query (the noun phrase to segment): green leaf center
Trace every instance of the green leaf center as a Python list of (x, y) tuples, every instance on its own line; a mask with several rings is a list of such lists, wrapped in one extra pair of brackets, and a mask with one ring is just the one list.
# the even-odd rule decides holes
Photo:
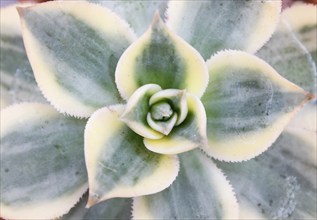
[(172, 116), (174, 112), (171, 106), (168, 102), (159, 102), (152, 105), (150, 111), (152, 119), (158, 121), (167, 121)]

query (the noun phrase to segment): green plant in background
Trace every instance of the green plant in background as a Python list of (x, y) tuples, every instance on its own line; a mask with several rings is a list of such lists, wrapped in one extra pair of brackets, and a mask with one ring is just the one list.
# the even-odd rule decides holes
[[(49, 219), (60, 217), (66, 219), (126, 219), (132, 217), (136, 219), (238, 219), (282, 218), (307, 219), (316, 217), (316, 105), (314, 100), (286, 127), (291, 119), (316, 92), (316, 6), (299, 5), (281, 13), (281, 1), (93, 1), (97, 4), (80, 1), (57, 1), (18, 8), (22, 26), (21, 35), (18, 16), (14, 6), (1, 10), (1, 118), (1, 217), (11, 219)], [(76, 205), (89, 187), (89, 193)]]

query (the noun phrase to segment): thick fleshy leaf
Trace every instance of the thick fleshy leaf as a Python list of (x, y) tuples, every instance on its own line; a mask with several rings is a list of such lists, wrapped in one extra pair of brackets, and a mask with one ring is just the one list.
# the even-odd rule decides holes
[(135, 132), (143, 137), (151, 138), (152, 139), (156, 139), (160, 138), (164, 135), (158, 132), (150, 127), (147, 122), (147, 115), (150, 111), (149, 101), (152, 95), (161, 90), (160, 86), (153, 84), (149, 84), (143, 86), (136, 90), (129, 100), (126, 106), (124, 111), (121, 116), (121, 120), (122, 120)]
[[(309, 92), (316, 94), (316, 67), (312, 59), (310, 54), (300, 41), (284, 18), (286, 16), (282, 16), (276, 31), (273, 35), (271, 39), (259, 50), (256, 55), (261, 58), (267, 62), (280, 74), (287, 79), (293, 82)], [(286, 12), (284, 11), (282, 15)]]
[(89, 194), (88, 208), (97, 202), (116, 197), (131, 197), (155, 193), (161, 191), (170, 185), (177, 176), (179, 167), (177, 156), (159, 155), (147, 150), (143, 144), (143, 138), (135, 133), (119, 119), (124, 109), (124, 106), (111, 106), (100, 109), (92, 115), (87, 124), (85, 134), (85, 152), (89, 181)]
[(208, 62), (210, 78), (210, 83), (205, 94), (202, 99), (207, 115), (207, 133), (209, 146), (204, 149), (209, 155), (218, 159), (229, 161), (237, 161), (246, 160), (258, 155), (267, 149), (276, 139), (293, 116), (312, 96), (299, 87), (283, 78), (270, 66), (262, 60), (250, 54), (238, 51), (224, 51), (211, 58)]
[(274, 31), (279, 18), (279, 14), (281, 10), (281, 1), (247, 1), (243, 0), (225, 1), (218, 1), (211, 0), (207, 1), (170, 1), (168, 6), (167, 15), (168, 19), (167, 23), (169, 27), (199, 51), (202, 56), (207, 59), (214, 53), (223, 49), (235, 49), (244, 50), (252, 53), (259, 49), (270, 37)]
[(198, 147), (202, 147), (207, 145), (206, 128), (206, 124), (207, 120), (206, 117), (206, 113), (204, 107), (199, 99), (193, 95), (187, 94), (187, 99), (188, 113), (186, 119), (179, 125), (173, 128), (173, 130), (168, 135), (156, 140), (147, 138), (144, 138), (144, 145), (151, 151), (163, 154), (176, 154), (191, 150)]
[(151, 128), (165, 135), (167, 135), (171, 132), (177, 121), (178, 116), (175, 112), (168, 120), (164, 121), (156, 121), (152, 119), (151, 113), (148, 113), (147, 118), (147, 122)]
[(115, 1), (95, 0), (88, 0), (92, 2), (99, 4), (112, 10), (113, 11), (129, 23), (138, 36), (144, 33), (151, 22), (154, 14), (158, 10), (163, 17), (167, 8), (167, 0), (152, 1), (136, 0)]
[(227, 175), (237, 193), (238, 200), (240, 201), (240, 219), (316, 219), (317, 215), (317, 209), (316, 205), (317, 201), (316, 144), (316, 106), (308, 106), (297, 116), (292, 124), (290, 124), (270, 149), (262, 155), (252, 160), (240, 164), (218, 163), (220, 167)]
[(134, 198), (133, 207), (133, 218), (136, 219), (238, 219), (238, 205), (231, 186), (223, 174), (210, 159), (199, 150), (189, 152), (179, 155), (180, 159), (180, 172), (177, 178), (171, 187), (159, 193), (152, 195)]
[(290, 26), (295, 32), (297, 36), (298, 36), (300, 40), (311, 54), (316, 64), (317, 64), (317, 27), (317, 5), (298, 3), (287, 9), (282, 13), (282, 18), (286, 20)]
[(87, 189), (87, 175), (85, 167), (84, 152), (84, 129), (86, 121), (63, 116), (57, 112), (49, 105), (31, 103), (27, 104), (14, 105), (5, 109), (1, 113), (1, 205), (1, 217), (8, 219), (50, 219), (58, 217), (68, 212), (71, 208), (77, 202)]
[(187, 92), (201, 97), (208, 83), (208, 73), (207, 68), (203, 59), (198, 52), (182, 39), (168, 29), (159, 16), (159, 14), (156, 14), (150, 27), (143, 35), (126, 50), (119, 60), (116, 72), (116, 82), (121, 95), (126, 100), (132, 95), (135, 90), (143, 85), (152, 83), (157, 84), (164, 89), (186, 89)]
[(27, 5), (21, 4), (19, 5), (14, 5), (3, 8), (1, 8), (0, 30), (0, 69), (1, 85), (0, 83), (1, 91), (1, 103), (0, 107), (1, 109), (13, 103), (29, 101), (45, 102), (45, 100), (38, 88), (35, 81), (32, 70), (29, 63), (25, 52), (20, 29), (20, 23), (18, 14), (16, 10), (17, 6), (23, 7)]
[(114, 79), (115, 68), (119, 58), (123, 52), (130, 44), (134, 40), (134, 36), (126, 23), (109, 10), (93, 4), (85, 2), (58, 2), (49, 2), (24, 9), (19, 9), (22, 21), (22, 28), (24, 41), (29, 59), (39, 86), (46, 97), (59, 111), (81, 117), (88, 117), (97, 109), (106, 105), (118, 103), (122, 101), (116, 87)]
[(117, 198), (108, 200), (95, 205), (89, 209), (85, 208), (88, 198), (88, 193), (86, 193), (79, 203), (73, 208), (70, 211), (67, 215), (63, 216), (60, 220), (84, 220), (82, 219), (89, 220), (126, 220), (130, 219), (131, 215), (132, 199), (124, 198)]
[(182, 90), (171, 89), (167, 89), (159, 92), (155, 94), (150, 98), (149, 103), (151, 105), (158, 102), (166, 100), (172, 105), (172, 109), (177, 113), (177, 120), (176, 125), (178, 125), (182, 123), (185, 119), (187, 115), (188, 111), (187, 101), (186, 96), (186, 91)]

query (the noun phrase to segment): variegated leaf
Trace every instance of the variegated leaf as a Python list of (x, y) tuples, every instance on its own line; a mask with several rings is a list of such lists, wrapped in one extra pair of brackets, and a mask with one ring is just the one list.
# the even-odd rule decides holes
[(1, 217), (8, 219), (50, 219), (58, 217), (68, 212), (71, 208), (77, 202), (87, 189), (87, 176), (84, 158), (84, 129), (86, 121), (72, 118), (61, 115), (48, 105), (31, 103), (25, 104), (14, 105), (5, 109), (1, 113), (1, 187)]
[(218, 159), (229, 161), (238, 161), (250, 159), (266, 150), (276, 139), (293, 116), (312, 96), (294, 84), (281, 77), (274, 69), (262, 60), (252, 55), (243, 52), (235, 51), (224, 51), (211, 58), (208, 62), (210, 78), (210, 82), (206, 92), (202, 99), (207, 115), (207, 132), (209, 147), (203, 149), (210, 155)]
[(2, 109), (10, 104), (28, 101), (46, 102), (38, 88), (35, 81), (31, 67), (29, 63), (25, 52), (21, 34), (19, 17), (15, 7), (19, 6), (24, 8), (27, 4), (15, 4), (1, 9), (0, 29), (1, 29), (0, 38), (1, 43), (0, 46), (0, 69), (1, 85), (0, 83), (1, 91), (1, 103), (0, 108)]
[(271, 39), (259, 50), (256, 55), (261, 58), (267, 62), (275, 68), (279, 74), (298, 85), (304, 89), (312, 93), (316, 94), (316, 66), (313, 61), (311, 55), (303, 45), (298, 37), (290, 27), (287, 20), (285, 18), (285, 11), (281, 14), (283, 15), (280, 21), (276, 31), (273, 35)]
[(279, 14), (281, 10), (281, 0), (269, 1), (247, 1), (243, 0), (223, 1), (207, 0), (209, 1), (170, 1), (168, 5), (167, 16), (167, 23), (169, 27), (199, 51), (202, 56), (207, 60), (214, 52), (224, 49), (235, 49), (244, 50), (250, 52), (254, 52), (260, 48), (270, 37), (274, 31), (279, 18)]
[(156, 193), (166, 188), (173, 182), (177, 175), (179, 167), (177, 156), (159, 155), (147, 150), (143, 144), (143, 138), (135, 133), (119, 119), (124, 109), (124, 106), (111, 106), (100, 109), (92, 115), (87, 124), (85, 134), (85, 155), (88, 172), (89, 182), (89, 194), (88, 207), (98, 202), (112, 198), (119, 197), (131, 197)]
[(311, 54), (316, 65), (317, 63), (317, 26), (317, 6), (312, 4), (297, 3), (291, 7), (282, 12), (282, 18), (287, 21), (291, 28), (293, 30), (300, 40)]
[(150, 111), (149, 101), (152, 95), (153, 95), (159, 91), (161, 91), (161, 87), (155, 84), (147, 84), (137, 89), (130, 98), (126, 106), (124, 111), (120, 117), (122, 121), (123, 121), (135, 132), (143, 137), (154, 139), (160, 139), (163, 135), (162, 133), (158, 132), (150, 127), (147, 122), (147, 115)]
[(153, 83), (162, 87), (162, 89), (175, 89), (186, 90), (187, 92), (201, 97), (205, 90), (208, 80), (208, 72), (204, 61), (198, 52), (182, 39), (168, 29), (159, 16), (159, 14), (156, 14), (150, 27), (143, 35), (126, 50), (119, 60), (116, 72), (116, 82), (121, 96), (127, 100), (133, 93), (136, 89), (144, 85)]
[(134, 198), (133, 207), (133, 218), (136, 219), (238, 219), (238, 205), (231, 186), (223, 174), (210, 159), (199, 150), (195, 150), (180, 155), (180, 172), (174, 183), (167, 189), (159, 193), (152, 195)]
[(154, 13), (158, 10), (163, 17), (167, 8), (167, 4), (168, 0), (151, 1), (137, 0), (114, 1), (94, 0), (88, 0), (92, 2), (99, 4), (112, 10), (117, 14), (128, 22), (136, 33), (138, 35), (143, 34), (146, 30), (146, 29), (150, 24), (153, 17)]
[(262, 155), (249, 161), (238, 164), (222, 163), (218, 162), (219, 167), (223, 170), (228, 177), (237, 193), (238, 200), (240, 201), (240, 219), (316, 219), (317, 215), (317, 189), (316, 140), (316, 105), (308, 105), (303, 110), (286, 129), (270, 149)]
[(85, 208), (88, 198), (88, 193), (86, 193), (79, 203), (71, 209), (69, 213), (58, 220), (79, 220), (83, 219), (88, 220), (95, 220), (99, 219), (106, 220), (126, 220), (130, 219), (131, 215), (132, 199), (126, 198), (117, 198), (108, 200), (95, 205), (90, 208)]
[(144, 145), (151, 151), (163, 154), (176, 154), (188, 151), (198, 147), (202, 147), (207, 145), (206, 126), (206, 113), (202, 104), (200, 100), (196, 97), (187, 93), (187, 100), (188, 112), (184, 121), (179, 125), (174, 127), (170, 133), (166, 136), (159, 139), (154, 139), (144, 138)]
[(23, 36), (28, 56), (34, 72), (37, 81), (40, 88), (46, 97), (59, 111), (81, 117), (88, 117), (97, 109), (106, 105), (118, 103), (122, 101), (115, 84), (114, 77), (115, 68), (119, 58), (123, 52), (135, 38), (128, 25), (108, 9), (86, 2), (76, 2), (72, 1), (66, 2), (57, 1), (55, 2), (49, 2), (24, 9), (19, 9), (22, 21)]
[(177, 120), (176, 125), (178, 125), (182, 123), (185, 119), (188, 113), (188, 108), (186, 95), (186, 91), (184, 90), (171, 89), (167, 89), (159, 92), (155, 94), (151, 97), (149, 101), (149, 105), (153, 105), (154, 103), (165, 102), (163, 101), (168, 101), (172, 107), (172, 108), (177, 114)]

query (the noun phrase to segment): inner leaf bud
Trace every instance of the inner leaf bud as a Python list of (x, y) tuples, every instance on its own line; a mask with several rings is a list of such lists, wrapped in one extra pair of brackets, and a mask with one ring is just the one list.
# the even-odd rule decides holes
[(151, 116), (153, 120), (162, 121), (168, 121), (166, 120), (170, 119), (173, 114), (173, 110), (170, 104), (166, 102), (159, 102), (157, 103), (156, 103), (151, 106), (151, 111), (150, 109)]

